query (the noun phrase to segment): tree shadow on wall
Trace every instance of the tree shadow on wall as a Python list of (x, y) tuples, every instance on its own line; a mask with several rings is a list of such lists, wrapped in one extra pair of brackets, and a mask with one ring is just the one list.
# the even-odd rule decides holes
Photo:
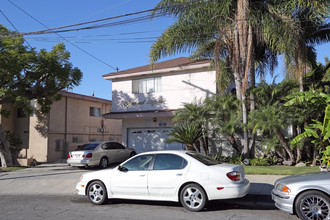
[(155, 93), (140, 94), (136, 94), (130, 95), (124, 92), (115, 90), (112, 95), (113, 104), (112, 107), (112, 112), (120, 112), (137, 111), (141, 111), (164, 110), (168, 109), (167, 102), (167, 101), (163, 96), (159, 95), (155, 95)]
[(36, 111), (35, 114), (37, 118), (37, 125), (36, 123), (35, 128), (42, 137), (46, 138), (48, 135), (48, 119), (47, 114), (42, 114), (38, 111)]

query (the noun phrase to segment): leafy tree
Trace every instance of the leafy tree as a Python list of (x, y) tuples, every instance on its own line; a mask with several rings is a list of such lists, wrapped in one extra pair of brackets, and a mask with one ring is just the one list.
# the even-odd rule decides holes
[(311, 143), (315, 144), (314, 145), (314, 154), (313, 162), (314, 166), (316, 163), (317, 150), (320, 149), (326, 152), (326, 148), (330, 143), (330, 94), (307, 92), (299, 92), (288, 96), (289, 100), (286, 104), (288, 106), (295, 105), (303, 103), (313, 103), (313, 105), (318, 106), (318, 109), (324, 109), (322, 113), (323, 113), (323, 123), (320, 121), (314, 119), (313, 122), (304, 127), (305, 131), (301, 134), (297, 136), (291, 141), (291, 146), (307, 138), (312, 138)]
[(19, 136), (19, 135), (12, 133), (9, 131), (5, 131), (5, 133), (6, 139), (7, 139), (10, 146), (10, 151), (13, 158), (13, 160), (14, 162), (17, 158), (18, 153), (22, 150), (22, 148), (23, 142)]
[[(16, 33), (10, 31), (3, 26), (0, 26), (0, 90), (0, 104), (8, 103), (13, 105), (18, 108), (22, 109), (28, 115), (34, 110), (30, 104), (31, 100), (36, 100), (38, 106), (35, 110), (43, 114), (49, 112), (52, 103), (60, 98), (57, 91), (70, 87), (78, 86), (82, 77), (82, 73), (79, 69), (75, 67), (69, 62), (70, 54), (62, 43), (55, 45), (52, 50), (48, 52), (43, 49), (38, 52), (34, 49), (24, 45), (24, 39)], [(0, 149), (0, 155), (2, 166), (11, 166), (12, 162), (7, 142), (3, 133), (2, 127), (0, 130)], [(10, 112), (1, 109), (1, 115), (9, 117)]]

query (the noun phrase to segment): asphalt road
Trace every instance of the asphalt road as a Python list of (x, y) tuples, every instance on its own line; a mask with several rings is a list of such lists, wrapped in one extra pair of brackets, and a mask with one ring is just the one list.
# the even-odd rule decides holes
[(187, 211), (177, 203), (163, 202), (151, 202), (139, 201), (117, 200), (101, 206), (97, 206), (93, 205), (84, 197), (72, 195), (71, 196), (59, 195), (2, 195), (0, 201), (0, 219), (5, 220), (17, 220), (22, 219), (27, 220), (31, 220), (48, 219), (46, 220), (64, 219), (99, 220), (97, 219), (122, 220), (126, 219), (133, 220), (164, 220), (201, 220), (205, 219), (210, 220), (237, 220), (241, 219), (248, 220), (298, 220), (296, 216), (285, 213), (278, 210), (274, 207), (260, 207), (249, 204), (245, 204), (238, 201), (229, 201), (225, 200), (212, 202), (205, 211), (196, 213)]
[(183, 220), (187, 219), (192, 220), (214, 219), (218, 220), (225, 219), (229, 219), (234, 220), (239, 219), (268, 220), (280, 220), (282, 219), (297, 220), (297, 216), (284, 213), (276, 208), (270, 196), (270, 191), (273, 187), (273, 183), (277, 177), (271, 176), (249, 176), (247, 177), (251, 182), (250, 194), (242, 198), (236, 199), (215, 201), (210, 203), (207, 209), (202, 212), (196, 213), (190, 212), (184, 209), (179, 203), (118, 200), (111, 201), (107, 204), (100, 206), (93, 205), (88, 201), (86, 197), (76, 195), (74, 191), (75, 185), (78, 181), (81, 174), (92, 171), (97, 169), (81, 169), (69, 167), (64, 164), (50, 164), (8, 173), (0, 173), (0, 220), (25, 219), (25, 220), (50, 219), (86, 219), (90, 220), (107, 219), (132, 219)]

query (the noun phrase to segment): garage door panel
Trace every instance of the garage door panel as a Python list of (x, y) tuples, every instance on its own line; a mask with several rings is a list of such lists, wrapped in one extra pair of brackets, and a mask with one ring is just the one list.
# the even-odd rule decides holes
[(183, 149), (182, 144), (178, 143), (173, 143), (169, 144), (164, 141), (168, 138), (168, 134), (171, 129), (167, 128), (162, 128), (160, 129), (156, 128), (151, 128), (149, 129), (128, 129), (128, 146), (134, 148), (137, 152), (138, 153), (149, 151), (168, 150), (179, 150)]

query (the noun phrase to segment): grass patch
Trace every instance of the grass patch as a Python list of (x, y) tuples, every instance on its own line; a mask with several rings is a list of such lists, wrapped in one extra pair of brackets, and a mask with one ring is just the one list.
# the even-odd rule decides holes
[(4, 171), (2, 172), (9, 172), (23, 169), (28, 168), (24, 166), (20, 166), (18, 167), (8, 167), (4, 168), (2, 167), (0, 168)]
[(318, 172), (319, 170), (318, 166), (310, 167), (303, 167), (285, 166), (244, 166), (245, 172), (245, 174), (264, 175), (291, 175), (302, 174), (307, 173)]

